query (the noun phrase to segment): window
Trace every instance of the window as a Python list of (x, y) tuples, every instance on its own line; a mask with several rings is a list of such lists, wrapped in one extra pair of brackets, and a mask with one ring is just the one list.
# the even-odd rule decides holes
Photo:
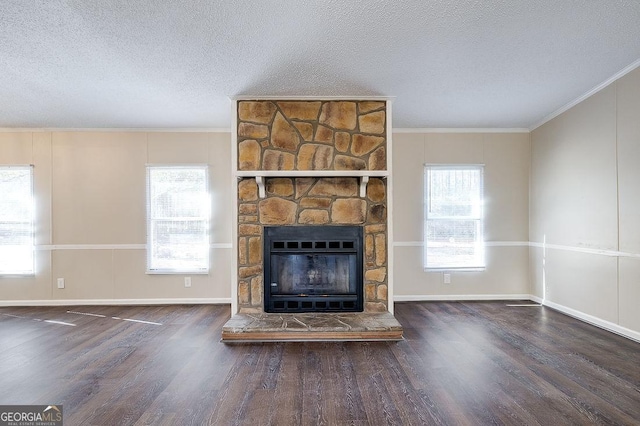
[(147, 272), (152, 273), (203, 273), (209, 270), (209, 217), (208, 172), (206, 166), (147, 166)]
[(0, 274), (27, 275), (34, 273), (34, 224), (33, 191), (33, 170), (31, 166), (1, 166), (0, 171), (0, 228)]
[(469, 165), (426, 165), (425, 170), (425, 186), (424, 263), (426, 269), (464, 269), (469, 270), (485, 268), (483, 234), (483, 166)]

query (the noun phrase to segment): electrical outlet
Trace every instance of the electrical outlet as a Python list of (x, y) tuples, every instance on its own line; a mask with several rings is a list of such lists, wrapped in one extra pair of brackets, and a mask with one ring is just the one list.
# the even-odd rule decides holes
[(57, 288), (60, 289), (64, 289), (65, 287), (65, 282), (64, 278), (58, 278), (57, 281)]
[(451, 282), (451, 274), (447, 273), (444, 273), (443, 276), (443, 283), (446, 284), (450, 284)]
[(184, 284), (186, 288), (191, 287), (191, 277), (185, 277), (184, 280)]

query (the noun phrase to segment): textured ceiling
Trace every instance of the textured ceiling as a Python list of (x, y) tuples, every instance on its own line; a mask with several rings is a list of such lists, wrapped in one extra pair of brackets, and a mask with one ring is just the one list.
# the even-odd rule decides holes
[(0, 9), (0, 127), (91, 128), (225, 128), (230, 126), (230, 97), (238, 95), (376, 95), (395, 96), (393, 122), (394, 127), (529, 127), (640, 59), (640, 2), (636, 0), (481, 0), (437, 1), (411, 0), (275, 0), (263, 1), (51, 0), (47, 1), (1, 0)]

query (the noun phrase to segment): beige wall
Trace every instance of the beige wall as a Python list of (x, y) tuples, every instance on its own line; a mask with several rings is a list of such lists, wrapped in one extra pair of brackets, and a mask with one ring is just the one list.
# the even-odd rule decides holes
[[(61, 132), (21, 132), (17, 133), (0, 133), (0, 164), (33, 164), (37, 216), (36, 220), (37, 270), (34, 277), (0, 277), (0, 301), (60, 301), (69, 300), (120, 301), (170, 299), (189, 301), (224, 301), (230, 298), (231, 256), (231, 150), (229, 133)], [(209, 163), (210, 188), (212, 195), (211, 248), (211, 269), (208, 275), (192, 275), (192, 288), (184, 288), (184, 275), (146, 275), (146, 225), (145, 164), (180, 164), (184, 163)], [(57, 289), (56, 278), (65, 278), (65, 289)]]
[[(440, 298), (444, 296), (478, 298), (487, 298), (493, 296), (508, 297), (529, 294), (528, 273), (528, 198), (530, 151), (529, 133), (395, 133), (393, 144), (393, 170), (394, 292), (396, 300)], [(424, 163), (461, 164), (484, 164), (485, 232), (487, 268), (482, 272), (451, 272), (451, 284), (443, 284), (443, 272), (424, 272), (422, 259), (424, 176)]]
[[(47, 301), (184, 299), (225, 299), (231, 297), (231, 153), (229, 133), (62, 132), (22, 132), (18, 133), (0, 133), (0, 164), (34, 164), (37, 210), (37, 274), (33, 277), (0, 277), (0, 300), (18, 300)], [(528, 241), (528, 210), (529, 134), (418, 134), (396, 133), (394, 137), (393, 160), (395, 262), (395, 294), (399, 296), (479, 295), (510, 295), (527, 294), (528, 247), (519, 243)], [(191, 289), (184, 287), (183, 275), (145, 275), (145, 163), (201, 163), (210, 164), (213, 212), (211, 243), (225, 245), (211, 250), (211, 272), (207, 275), (194, 275)], [(422, 239), (423, 163), (485, 163), (486, 222), (485, 227), (486, 240), (492, 244), (487, 249), (487, 268), (485, 272), (453, 273), (451, 285), (442, 285), (442, 273), (425, 273), (422, 268)], [(56, 280), (65, 277), (66, 289), (56, 289)]]
[[(640, 333), (640, 314), (637, 309), (640, 291), (640, 132), (640, 70), (636, 70), (531, 133), (394, 133), (393, 138), (393, 172), (394, 293), (397, 299), (457, 297), (482, 297), (532, 294), (554, 305)], [(0, 301), (14, 301), (151, 300), (155, 299), (200, 300), (228, 300), (231, 296), (231, 238), (232, 189), (230, 133), (110, 132), (0, 132), (0, 164), (33, 164), (35, 168), (37, 271), (33, 277), (0, 277)], [(185, 288), (182, 275), (145, 275), (145, 163), (209, 163), (213, 207), (210, 274), (193, 276), (192, 288)], [(452, 273), (452, 284), (443, 285), (442, 274), (422, 270), (423, 165), (427, 163), (485, 163), (485, 239), (488, 243), (486, 271)], [(66, 279), (66, 289), (55, 288), (58, 276)]]
[(640, 333), (640, 312), (637, 308), (640, 297), (640, 168), (640, 68), (624, 77), (532, 132), (532, 160), (530, 237), (535, 246), (531, 248), (530, 267), (533, 294), (553, 304)]

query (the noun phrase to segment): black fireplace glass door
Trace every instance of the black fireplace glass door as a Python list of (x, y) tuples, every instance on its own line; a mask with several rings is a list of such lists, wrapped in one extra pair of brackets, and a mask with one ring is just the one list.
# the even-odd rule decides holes
[(264, 304), (265, 312), (363, 312), (363, 226), (304, 226), (264, 226), (263, 272)]
[(291, 254), (280, 254), (272, 253), (271, 260), (271, 278), (270, 289), (272, 295), (310, 295), (333, 294), (356, 294), (356, 253), (349, 253), (333, 254), (327, 253)]

